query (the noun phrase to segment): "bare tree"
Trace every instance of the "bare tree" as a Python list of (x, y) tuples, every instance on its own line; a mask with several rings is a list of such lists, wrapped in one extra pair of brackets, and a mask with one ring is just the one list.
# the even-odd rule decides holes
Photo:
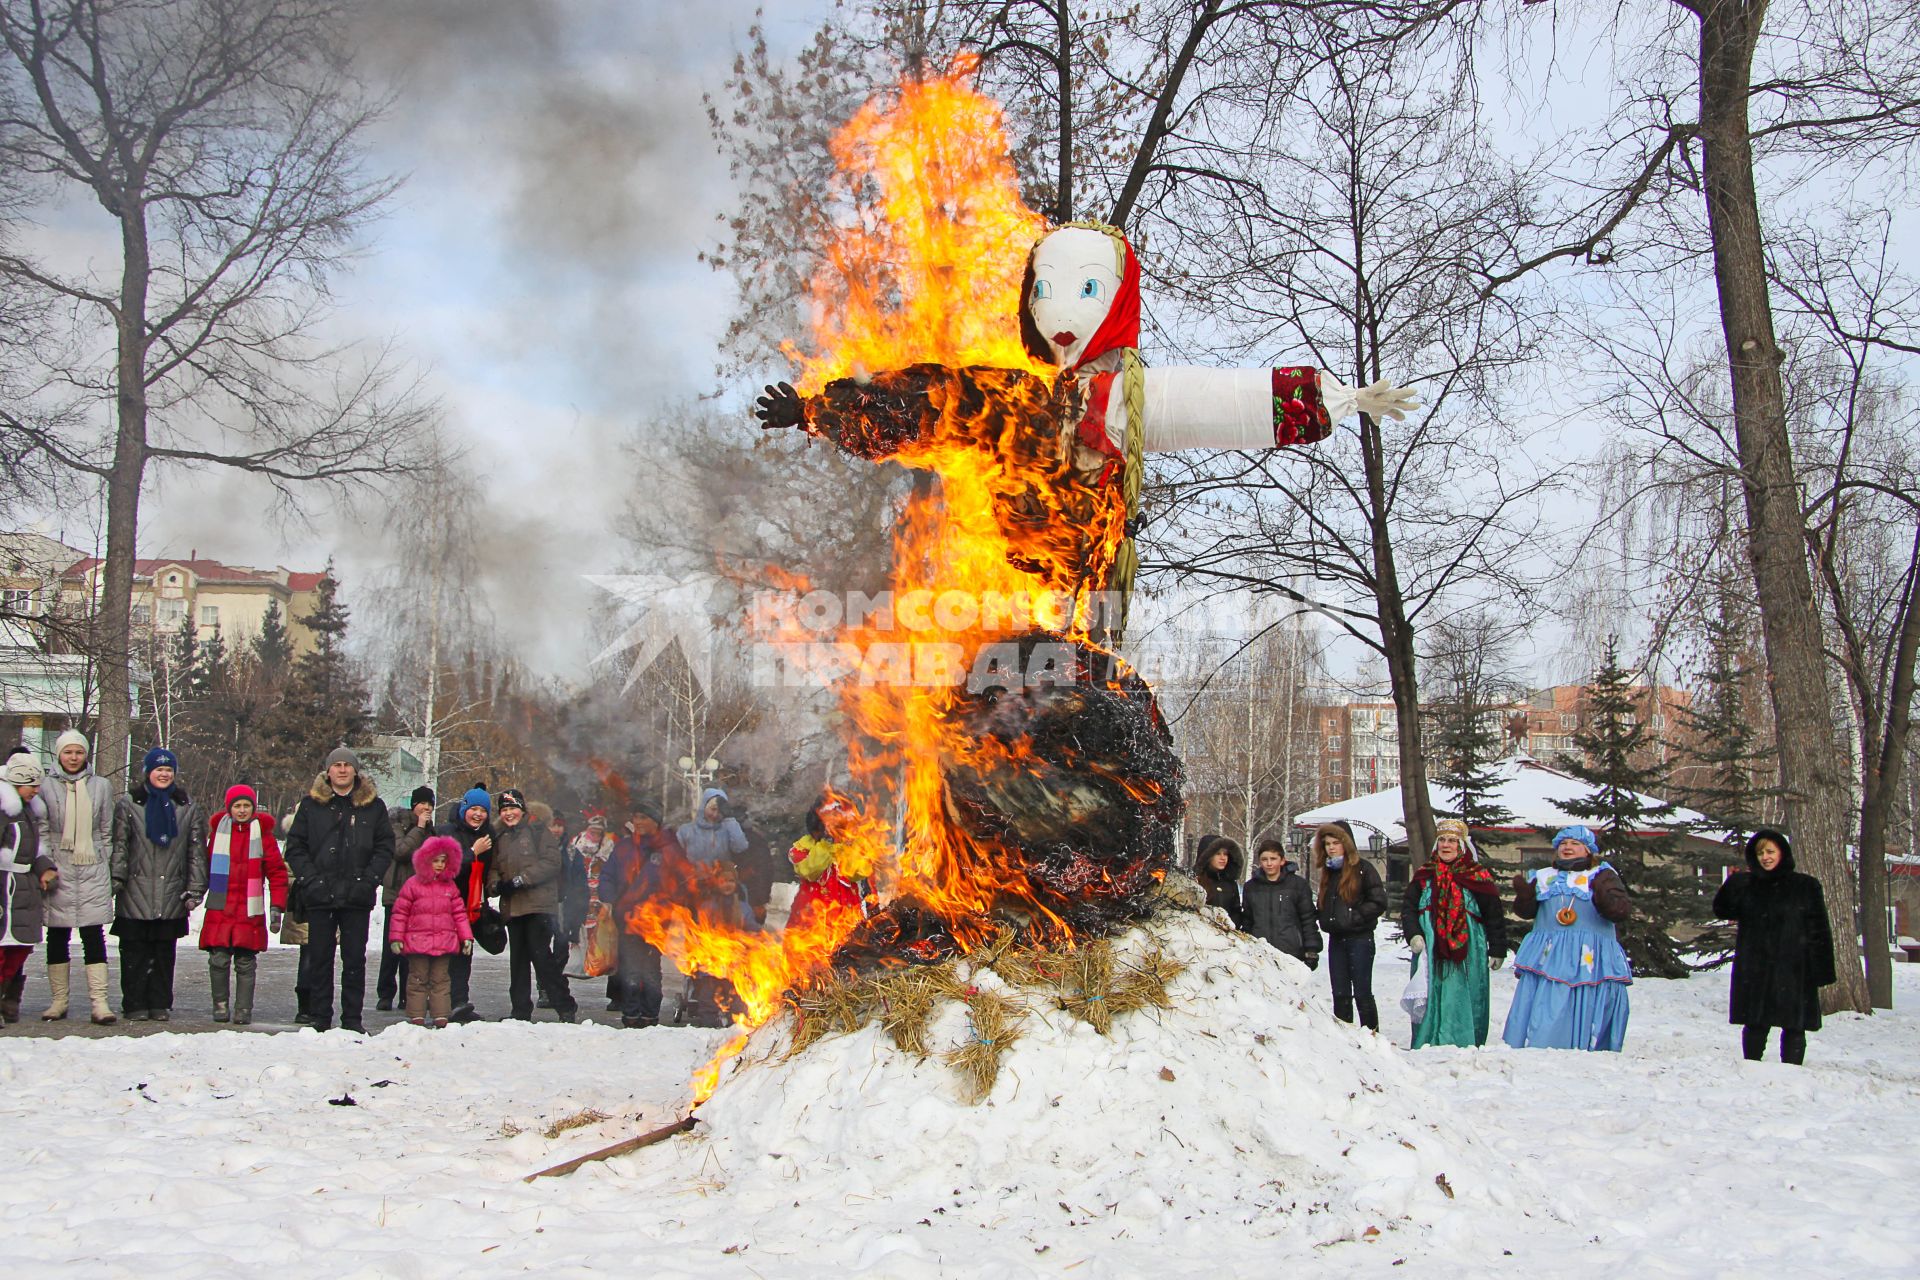
[(1916, 363), (1908, 354), (1915, 287), (1888, 263), (1890, 220), (1882, 213), (1844, 220), (1832, 235), (1809, 229), (1784, 239), (1773, 256), (1772, 273), (1793, 318), (1787, 330), (1796, 352), (1788, 367), (1797, 385), (1812, 389), (1806, 413), (1795, 421), (1795, 443), (1806, 490), (1806, 541), (1827, 614), (1831, 651), (1844, 682), (1858, 773), (1858, 839), (1861, 923), (1869, 997), (1874, 1007), (1891, 1007), (1893, 986), (1889, 955), (1886, 854), (1909, 747), (1920, 646), (1920, 416), (1901, 370)]
[[(1247, 616), (1228, 619), (1237, 625), (1220, 635), (1195, 636), (1179, 622), (1174, 655), (1183, 669), (1155, 671), (1156, 683), (1187, 772), (1188, 824), (1232, 835), (1249, 851), (1261, 836), (1280, 827), (1317, 799), (1314, 783), (1319, 751), (1310, 691), (1325, 681), (1320, 638), (1298, 610), (1243, 592)], [(1208, 601), (1194, 612), (1216, 620), (1237, 601), (1230, 597)]]
[(0, 256), (5, 289), (45, 299), (68, 321), (56, 340), (42, 340), (26, 409), (0, 409), (15, 449), (95, 479), (105, 489), (106, 541), (97, 641), (101, 663), (100, 751), (107, 768), (120, 768), (130, 711), (129, 619), (141, 492), (153, 463), (236, 468), (260, 477), (286, 500), (305, 482), (362, 485), (409, 468), (405, 449), (422, 412), (385, 352), (345, 352), (316, 338), (330, 274), (351, 250), (351, 239), (393, 190), (394, 182), (360, 171), (360, 140), (376, 109), (352, 79), (341, 37), (350, 6), (343, 0), (61, 0), (7, 5), (0, 13), (6, 110), (0, 116), (0, 170), (34, 193), (33, 214), (47, 218), (77, 199), (93, 202), (111, 218), (114, 236), (71, 258), (13, 248)]
[[(1215, 353), (1319, 365), (1362, 383), (1411, 372), (1427, 406), (1407, 424), (1362, 418), (1311, 450), (1176, 462), (1163, 472), (1166, 511), (1149, 531), (1153, 548), (1143, 565), (1197, 584), (1246, 585), (1295, 598), (1382, 659), (1396, 707), (1405, 828), (1419, 847), (1431, 846), (1434, 820), (1427, 797), (1416, 645), (1419, 628), (1464, 603), (1498, 596), (1523, 610), (1541, 566), (1527, 563), (1540, 497), (1558, 481), (1553, 471), (1532, 471), (1502, 398), (1515, 370), (1537, 352), (1547, 307), (1517, 285), (1489, 297), (1483, 285), (1491, 262), (1508, 256), (1512, 226), (1533, 220), (1523, 174), (1497, 159), (1473, 120), (1462, 66), (1383, 46), (1327, 58), (1286, 102), (1257, 117), (1256, 150), (1268, 158), (1258, 193), (1232, 204), (1170, 194), (1153, 205), (1157, 274), (1211, 322), (1204, 330)], [(1311, 582), (1311, 595), (1285, 584)]]
[[(424, 761), (429, 786), (441, 790), (441, 740), (460, 734), (480, 709), (480, 701), (462, 694), (463, 682), (449, 678), (452, 671), (503, 658), (480, 583), (481, 507), (471, 499), (485, 487), (468, 460), (436, 431), (428, 433), (418, 469), (400, 480), (384, 513), (385, 545), (393, 557), (370, 580), (362, 615), (373, 635), (370, 651), (382, 690), (381, 718), (390, 725), (429, 742), (430, 758)], [(462, 762), (448, 759), (445, 766), (456, 769)]]

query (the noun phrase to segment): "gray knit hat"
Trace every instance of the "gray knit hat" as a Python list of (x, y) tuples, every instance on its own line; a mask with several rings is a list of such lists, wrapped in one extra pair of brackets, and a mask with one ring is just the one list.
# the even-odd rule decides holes
[(16, 755), (7, 760), (0, 768), (0, 778), (16, 787), (39, 786), (44, 782), (44, 772), (36, 757), (30, 753)]
[(344, 763), (351, 765), (358, 772), (361, 767), (360, 761), (355, 753), (345, 745), (341, 745), (333, 750), (326, 759), (326, 765), (330, 767), (335, 764)]

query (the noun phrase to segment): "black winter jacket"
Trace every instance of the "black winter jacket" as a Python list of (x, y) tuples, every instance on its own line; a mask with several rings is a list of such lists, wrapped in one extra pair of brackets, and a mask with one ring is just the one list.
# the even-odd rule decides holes
[(1277, 881), (1269, 881), (1262, 875), (1255, 875), (1242, 889), (1242, 908), (1245, 921), (1244, 928), (1285, 953), (1299, 959), (1318, 954), (1322, 947), (1307, 881), (1288, 867)]
[(1241, 879), (1245, 872), (1245, 859), (1238, 843), (1225, 840), (1230, 863), (1223, 871), (1215, 872), (1210, 865), (1212, 853), (1218, 850), (1218, 845), (1211, 846), (1200, 856), (1194, 870), (1194, 878), (1205, 892), (1207, 905), (1224, 910), (1235, 925), (1242, 929), (1247, 928), (1241, 889)]
[[(1737, 922), (1730, 997), (1730, 1023), (1806, 1031), (1820, 1028), (1819, 988), (1836, 981), (1834, 945), (1821, 886), (1815, 877), (1795, 871), (1791, 848), (1783, 834), (1760, 830), (1748, 842), (1746, 856), (1750, 871), (1731, 875), (1715, 895), (1713, 914)], [(1780, 863), (1772, 873), (1761, 869), (1754, 849), (1762, 837), (1777, 841), (1784, 854)]]
[(1338, 886), (1341, 872), (1328, 869), (1322, 883), (1321, 900), (1317, 917), (1320, 928), (1334, 939), (1373, 936), (1378, 920), (1387, 912), (1388, 899), (1382, 878), (1372, 864), (1362, 859), (1359, 863), (1362, 890), (1354, 902), (1348, 903), (1339, 895)]
[(283, 856), (294, 878), (300, 910), (370, 910), (376, 902), (381, 884), (394, 858), (395, 829), (371, 779), (360, 775), (347, 796), (335, 795), (323, 770), (298, 806), (283, 841)]

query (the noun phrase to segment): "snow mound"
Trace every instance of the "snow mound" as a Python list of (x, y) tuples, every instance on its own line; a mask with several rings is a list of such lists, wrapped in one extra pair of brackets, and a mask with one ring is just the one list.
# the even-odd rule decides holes
[[(733, 1181), (801, 1182), (850, 1203), (889, 1203), (895, 1211), (976, 1216), (1018, 1229), (1100, 1224), (1124, 1239), (1202, 1243), (1223, 1224), (1286, 1221), (1297, 1245), (1316, 1246), (1410, 1230), (1436, 1246), (1467, 1230), (1468, 1207), (1554, 1216), (1537, 1191), (1477, 1137), (1474, 1125), (1385, 1039), (1309, 1008), (1308, 993), (1325, 979), (1269, 947), (1193, 914), (1163, 917), (1115, 942), (1122, 960), (1157, 944), (1187, 969), (1169, 984), (1173, 1009), (1140, 1011), (1115, 1020), (1107, 1037), (1060, 1009), (1046, 991), (1017, 992), (1030, 1011), (986, 1101), (969, 1106), (953, 1068), (898, 1051), (877, 1026), (823, 1040), (789, 1059), (783, 1022), (760, 1029), (699, 1113), (712, 1152)], [(935, 1016), (928, 1039), (937, 1054), (971, 1034), (964, 1004), (955, 1000)], [(1389, 1030), (1402, 1021), (1387, 999)]]

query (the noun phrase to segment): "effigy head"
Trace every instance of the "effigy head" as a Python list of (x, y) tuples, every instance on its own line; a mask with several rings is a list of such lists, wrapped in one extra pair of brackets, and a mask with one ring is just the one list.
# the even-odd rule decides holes
[(1117, 229), (1094, 223), (1075, 223), (1055, 229), (1036, 243), (1029, 255), (1023, 292), (1022, 336), (1029, 355), (1065, 368), (1077, 368), (1112, 350), (1138, 346), (1140, 318), (1139, 268), (1131, 246)]

